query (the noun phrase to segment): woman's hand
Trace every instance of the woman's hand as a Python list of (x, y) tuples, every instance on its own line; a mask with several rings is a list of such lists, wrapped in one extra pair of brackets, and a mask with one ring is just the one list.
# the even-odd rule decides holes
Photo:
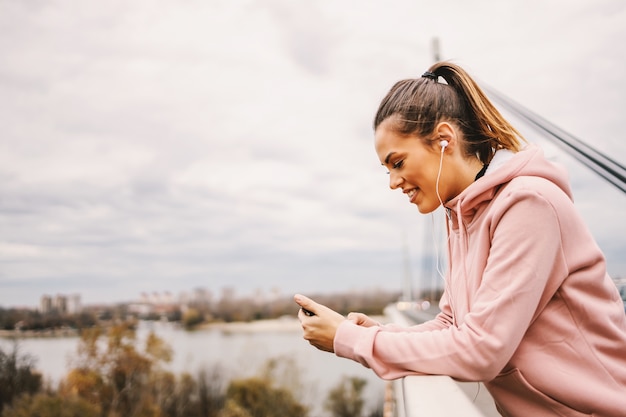
[[(301, 308), (298, 315), (303, 331), (303, 337), (312, 345), (321, 350), (329, 352), (334, 352), (334, 338), (338, 327), (346, 318), (333, 310), (323, 305), (317, 303), (305, 296), (298, 294), (293, 297), (295, 301)], [(309, 316), (304, 310), (314, 314)]]
[(357, 325), (364, 327), (380, 326), (380, 324), (366, 315), (362, 313), (354, 312), (348, 313), (347, 319), (353, 322)]

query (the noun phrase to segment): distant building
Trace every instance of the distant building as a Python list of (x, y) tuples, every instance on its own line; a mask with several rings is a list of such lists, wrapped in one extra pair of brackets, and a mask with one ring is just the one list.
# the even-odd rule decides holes
[(52, 312), (52, 298), (48, 295), (42, 295), (40, 299), (40, 303), (39, 308), (40, 313), (45, 314)]
[(132, 303), (128, 305), (128, 312), (132, 314), (135, 314), (141, 317), (147, 316), (151, 314), (153, 312), (153, 308), (152, 305), (146, 303), (140, 302), (136, 303)]
[(161, 304), (161, 296), (157, 291), (153, 291), (149, 296), (149, 302), (154, 305), (158, 305)]
[(161, 295), (160, 299), (160, 303), (163, 305), (170, 305), (175, 303), (174, 297), (173, 296), (171, 292), (167, 291), (166, 291)]
[(72, 294), (67, 297), (67, 313), (72, 314), (78, 314), (80, 313), (82, 309), (81, 302), (81, 298), (80, 294)]
[(67, 313), (67, 296), (60, 294), (58, 294), (54, 297), (53, 302), (53, 310), (60, 314), (64, 314)]
[(205, 288), (198, 287), (193, 289), (192, 295), (190, 301), (194, 303), (201, 304), (205, 304), (210, 303), (212, 299), (212, 295), (211, 291)]
[(163, 316), (179, 309), (179, 306), (171, 292), (167, 291), (160, 293), (156, 291), (150, 292), (142, 292), (140, 295), (139, 301), (128, 304), (128, 312), (139, 316), (140, 317), (145, 317), (153, 315), (159, 315)]
[(148, 304), (152, 301), (150, 301), (150, 297), (148, 293), (144, 292), (142, 292), (140, 296), (140, 303), (144, 304)]
[(49, 295), (45, 294), (40, 297), (39, 311), (43, 314), (57, 313), (60, 314), (77, 314), (81, 312), (82, 308), (80, 294), (64, 295), (66, 294), (58, 294), (53, 297)]

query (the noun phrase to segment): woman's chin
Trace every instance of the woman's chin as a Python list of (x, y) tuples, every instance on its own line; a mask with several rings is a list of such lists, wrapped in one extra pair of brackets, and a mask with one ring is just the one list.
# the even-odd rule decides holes
[(439, 206), (439, 204), (435, 205), (429, 204), (424, 204), (423, 201), (420, 205), (420, 203), (414, 203), (417, 207), (419, 212), (422, 214), (429, 214), (435, 211)]

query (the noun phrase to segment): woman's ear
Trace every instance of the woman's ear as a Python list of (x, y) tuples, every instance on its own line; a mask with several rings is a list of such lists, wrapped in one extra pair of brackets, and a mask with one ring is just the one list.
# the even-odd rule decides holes
[(438, 138), (435, 142), (438, 146), (441, 151), (445, 151), (447, 149), (451, 152), (458, 144), (458, 140), (456, 131), (450, 123), (446, 122), (441, 122), (435, 127), (435, 132)]

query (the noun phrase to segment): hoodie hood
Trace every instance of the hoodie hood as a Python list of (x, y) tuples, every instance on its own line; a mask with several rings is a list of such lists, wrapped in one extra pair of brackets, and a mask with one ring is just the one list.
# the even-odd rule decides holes
[(461, 217), (466, 224), (470, 222), (476, 212), (483, 204), (491, 201), (499, 189), (513, 179), (522, 176), (531, 176), (543, 178), (555, 184), (566, 193), (572, 201), (573, 197), (568, 180), (568, 175), (565, 169), (547, 160), (541, 148), (530, 143), (522, 151), (515, 153), (505, 150), (498, 150), (494, 156), (489, 168), (484, 176), (472, 184), (456, 197), (446, 203), (445, 207), (457, 217)]
[[(481, 214), (487, 209), (500, 190), (516, 177), (538, 177), (556, 184), (572, 201), (572, 195), (565, 169), (552, 163), (546, 159), (541, 148), (535, 145), (529, 145), (522, 150), (516, 153), (506, 150), (497, 151), (485, 175), (474, 182), (456, 197), (446, 203), (448, 236), (448, 253), (449, 257), (448, 272), (453, 269), (450, 260), (454, 255), (460, 261), (457, 267), (463, 268), (463, 277), (468, 275), (465, 270), (467, 263), (467, 257), (470, 250), (468, 232), (474, 222), (481, 218)], [(453, 297), (457, 298), (469, 292), (465, 282), (461, 282), (458, 287), (465, 288)], [(453, 318), (453, 324), (457, 324), (456, 313)], [(469, 306), (469, 300), (465, 303)]]

